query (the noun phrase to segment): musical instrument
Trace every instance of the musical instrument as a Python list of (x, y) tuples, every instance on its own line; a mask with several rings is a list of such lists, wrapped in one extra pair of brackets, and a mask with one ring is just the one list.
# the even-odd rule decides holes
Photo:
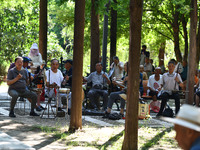
[(59, 93), (69, 93), (70, 92), (70, 88), (59, 88)]

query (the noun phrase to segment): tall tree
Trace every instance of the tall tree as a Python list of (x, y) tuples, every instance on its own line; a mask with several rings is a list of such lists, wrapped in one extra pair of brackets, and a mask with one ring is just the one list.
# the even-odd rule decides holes
[(99, 16), (97, 12), (97, 10), (96, 12), (98, 6), (96, 5), (98, 0), (91, 0), (92, 5), (91, 8), (91, 57), (90, 68), (90, 72), (92, 72), (96, 70), (95, 67), (95, 65), (98, 61), (99, 63), (100, 49), (99, 32)]
[(82, 89), (82, 82), (83, 62), (83, 49), (84, 37), (84, 33), (85, 13), (85, 0), (77, 0), (75, 3), (75, 11), (74, 30), (74, 44), (73, 63), (73, 67), (72, 92), (72, 98), (71, 117), (69, 131), (74, 131), (77, 129), (82, 128), (82, 101), (81, 97)]
[[(112, 64), (113, 60), (112, 58), (115, 56), (116, 56), (116, 51), (117, 35), (117, 10), (115, 8), (111, 7), (111, 21), (110, 36), (110, 64)], [(116, 4), (117, 4), (117, 0), (112, 1)]]
[(196, 67), (196, 37), (197, 19), (197, 0), (191, 0), (191, 5), (190, 22), (190, 48), (188, 60), (189, 64), (188, 65), (187, 84), (186, 90), (187, 89), (189, 92), (186, 97), (187, 103), (192, 105), (193, 104), (194, 90), (194, 79)]
[(39, 22), (40, 20), (39, 29), (39, 50), (42, 56), (43, 60), (47, 61), (47, 32), (48, 28), (47, 13), (47, 0), (40, 0), (40, 15)]
[(141, 0), (130, 0), (130, 33), (129, 54), (129, 65), (128, 72), (129, 72), (128, 77), (128, 81), (127, 102), (126, 116), (125, 125), (125, 133), (124, 140), (122, 148), (124, 150), (136, 150), (138, 147), (138, 105), (139, 91), (138, 93), (139, 85), (139, 65), (140, 53), (141, 37), (141, 33), (142, 17), (143, 1)]
[(196, 38), (197, 42), (197, 54), (196, 57), (197, 55), (196, 62), (197, 66), (198, 66), (200, 57), (200, 13), (199, 11), (198, 20), (199, 18), (198, 26), (197, 39)]

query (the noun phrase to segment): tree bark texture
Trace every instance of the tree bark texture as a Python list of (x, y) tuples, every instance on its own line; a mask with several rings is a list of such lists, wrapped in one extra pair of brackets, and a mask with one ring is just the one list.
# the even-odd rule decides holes
[(39, 52), (41, 53), (43, 60), (47, 61), (47, 33), (48, 27), (47, 12), (47, 0), (40, 0), (40, 12), (39, 17), (40, 15), (39, 20), (40, 21), (39, 28)]
[(165, 51), (166, 41), (162, 43), (161, 44), (159, 51), (159, 66), (165, 65), (164, 64), (164, 57)]
[[(111, 21), (110, 36), (110, 43), (111, 41), (110, 46), (110, 63), (111, 65), (113, 61), (113, 57), (116, 56), (116, 52), (117, 36), (117, 11), (112, 8), (111, 9)], [(114, 3), (117, 3), (117, 0), (114, 0)]]
[(179, 13), (177, 9), (178, 9), (178, 6), (175, 7), (174, 21), (172, 26), (174, 34), (173, 33), (174, 41), (174, 49), (176, 58), (178, 62), (182, 62), (182, 56), (180, 51), (179, 38), (179, 21), (178, 23), (179, 19)]
[(196, 60), (197, 68), (198, 68), (200, 56), (200, 12), (198, 17), (199, 21), (198, 26), (197, 41), (197, 54), (196, 57), (197, 55)]
[(99, 28), (99, 16), (96, 11), (97, 6), (95, 6), (95, 2), (98, 0), (91, 0), (92, 5), (91, 10), (91, 57), (90, 68), (90, 72), (94, 72), (96, 70), (95, 67), (96, 63), (99, 62), (100, 50)]
[(194, 100), (194, 79), (196, 67), (196, 37), (197, 19), (197, 0), (191, 0), (191, 4), (190, 21), (190, 48), (188, 60), (188, 68), (187, 81), (187, 85), (186, 90), (190, 92), (186, 95), (186, 99), (187, 103), (192, 105)]
[(183, 60), (187, 61), (188, 57), (188, 39), (187, 26), (187, 21), (185, 17), (184, 16), (183, 14), (182, 17), (182, 24), (183, 28), (184, 36), (185, 45), (184, 56)]
[(81, 130), (82, 126), (82, 100), (81, 96), (82, 92), (82, 82), (83, 62), (83, 49), (84, 37), (84, 33), (85, 13), (85, 0), (77, 0), (75, 3), (75, 11), (74, 30), (74, 45), (73, 62), (73, 66), (72, 91), (72, 102), (71, 113), (70, 126), (69, 131), (74, 131), (80, 128)]
[(129, 53), (129, 65), (128, 72), (129, 72), (128, 77), (128, 81), (127, 102), (126, 112), (125, 129), (125, 134), (123, 143), (122, 150), (137, 150), (138, 148), (138, 106), (139, 100), (138, 102), (139, 96), (139, 91), (138, 93), (139, 85), (139, 67), (140, 57), (141, 37), (141, 33), (142, 17), (143, 1), (141, 0), (130, 0), (130, 32)]

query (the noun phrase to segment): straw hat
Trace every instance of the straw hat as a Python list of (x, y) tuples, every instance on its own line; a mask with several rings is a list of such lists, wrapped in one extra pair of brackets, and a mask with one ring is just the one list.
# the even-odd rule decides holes
[(172, 123), (180, 125), (194, 130), (200, 132), (200, 108), (195, 107), (191, 105), (185, 104), (181, 106), (181, 108), (176, 117), (177, 118), (172, 118), (162, 117), (161, 119), (169, 122), (173, 122)]

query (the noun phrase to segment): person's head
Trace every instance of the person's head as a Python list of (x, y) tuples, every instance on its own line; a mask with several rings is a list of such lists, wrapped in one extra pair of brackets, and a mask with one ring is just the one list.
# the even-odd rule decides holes
[(64, 60), (65, 66), (65, 68), (68, 70), (72, 67), (73, 63), (74, 62), (70, 59), (69, 59), (65, 61)]
[(174, 59), (169, 60), (173, 62), (174, 62), (175, 66), (177, 63), (178, 62)]
[(19, 56), (15, 58), (15, 65), (17, 69), (21, 69), (23, 65), (23, 58)]
[(102, 64), (100, 63), (96, 63), (96, 70), (99, 74), (102, 70)]
[(142, 45), (142, 50), (146, 50), (147, 46), (146, 48), (146, 45)]
[(140, 65), (139, 70), (141, 73), (144, 72), (144, 66), (142, 65)]
[(30, 55), (33, 56), (38, 56), (39, 52), (39, 51), (37, 43), (33, 43), (30, 49)]
[(148, 57), (145, 58), (145, 63), (148, 64), (150, 63), (148, 62), (150, 62)]
[(119, 63), (119, 58), (116, 56), (114, 56), (113, 59), (114, 63), (117, 64)]
[(155, 75), (159, 75), (161, 72), (161, 68), (160, 67), (156, 67), (155, 70)]
[(56, 59), (52, 59), (51, 62), (51, 70), (53, 71), (57, 71), (57, 70), (59, 67), (59, 61)]
[(164, 117), (162, 118), (163, 120), (171, 122), (175, 124), (174, 128), (176, 132), (176, 136), (175, 138), (177, 141), (180, 147), (184, 149), (185, 150), (189, 150), (191, 147), (194, 141), (199, 137), (200, 137), (200, 115), (199, 117), (200, 112), (200, 108), (194, 107), (192, 105), (184, 104), (183, 103), (182, 107), (175, 118), (168, 118)]
[(169, 73), (173, 73), (174, 69), (175, 69), (175, 65), (174, 61), (169, 61), (168, 64)]
[(28, 65), (31, 60), (31, 59), (27, 57), (23, 57), (23, 66), (24, 68), (28, 67)]
[(128, 63), (127, 61), (124, 65), (124, 71), (128, 73)]

